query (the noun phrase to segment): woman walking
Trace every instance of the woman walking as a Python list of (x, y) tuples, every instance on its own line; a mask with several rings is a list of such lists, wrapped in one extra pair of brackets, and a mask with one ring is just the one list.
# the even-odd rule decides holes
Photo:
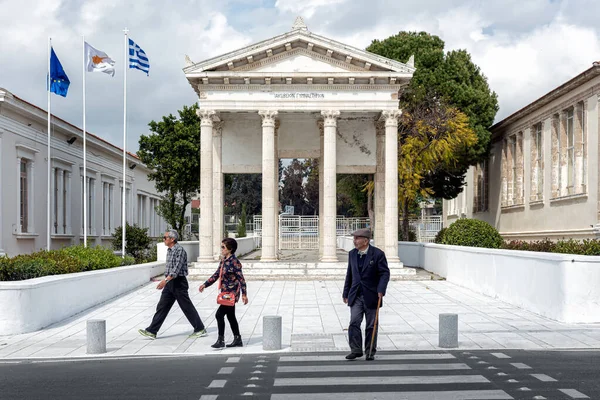
[[(219, 267), (213, 275), (203, 284), (199, 288), (200, 292), (214, 283), (220, 278), (220, 293), (231, 292), (235, 294), (235, 302), (239, 302), (240, 293), (240, 289), (242, 294), (242, 300), (245, 305), (248, 303), (246, 283), (242, 271), (242, 265), (235, 255), (237, 248), (237, 243), (235, 239), (229, 238), (225, 238), (221, 243), (221, 254), (222, 258)], [(211, 347), (217, 349), (225, 347), (224, 340), (225, 324), (224, 318), (226, 315), (235, 339), (226, 347), (242, 347), (243, 345), (238, 323), (235, 314), (235, 303), (231, 304), (233, 305), (220, 305), (216, 313), (216, 317), (218, 329), (218, 339)]]

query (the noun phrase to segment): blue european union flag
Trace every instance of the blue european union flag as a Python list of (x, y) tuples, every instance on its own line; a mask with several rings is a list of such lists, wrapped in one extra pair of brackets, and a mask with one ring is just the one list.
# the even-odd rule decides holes
[(50, 64), (50, 92), (53, 92), (61, 96), (66, 97), (70, 81), (65, 72), (62, 66), (53, 49), (51, 47)]

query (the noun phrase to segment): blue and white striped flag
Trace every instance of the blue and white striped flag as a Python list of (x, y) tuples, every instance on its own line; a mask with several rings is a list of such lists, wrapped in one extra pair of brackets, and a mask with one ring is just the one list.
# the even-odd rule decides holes
[(146, 72), (149, 76), (149, 69), (150, 67), (148, 58), (145, 53), (143, 49), (139, 46), (132, 40), (129, 37), (129, 68), (141, 70), (141, 71)]

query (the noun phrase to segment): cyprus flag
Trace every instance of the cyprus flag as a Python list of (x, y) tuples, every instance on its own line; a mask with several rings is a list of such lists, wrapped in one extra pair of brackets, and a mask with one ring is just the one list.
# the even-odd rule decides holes
[(87, 70), (89, 72), (103, 72), (114, 76), (115, 72), (114, 66), (115, 62), (105, 53), (96, 49), (90, 45), (85, 41), (85, 50)]

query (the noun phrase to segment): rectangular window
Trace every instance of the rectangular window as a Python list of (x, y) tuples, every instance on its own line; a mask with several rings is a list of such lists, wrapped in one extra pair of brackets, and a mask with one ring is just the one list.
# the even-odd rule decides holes
[(94, 195), (95, 189), (95, 179), (91, 178), (87, 178), (89, 179), (88, 184), (88, 234), (93, 234), (95, 231), (95, 221), (94, 217), (95, 203), (95, 199)]
[(572, 189), (575, 183), (575, 143), (574, 120), (574, 112), (573, 108), (566, 111), (566, 125), (567, 147), (567, 187)]
[(517, 181), (518, 177), (517, 166), (517, 139), (516, 135), (511, 137), (510, 141), (511, 151), (511, 164), (512, 168), (511, 172), (512, 178), (512, 187), (511, 185), (512, 193), (512, 204), (515, 204), (518, 197), (518, 188)]
[(488, 172), (488, 163), (489, 162), (485, 161), (477, 165), (476, 169), (475, 180), (475, 199), (474, 212), (484, 212), (488, 210), (488, 180), (487, 176)]
[(586, 120), (587, 116), (586, 109), (586, 103), (582, 101), (579, 107), (580, 111), (581, 131), (581, 141), (582, 145), (581, 152), (583, 161), (582, 164), (582, 178), (581, 182), (583, 186), (587, 184), (587, 150), (586, 146), (587, 132), (587, 127)]
[(542, 141), (543, 135), (543, 128), (542, 123), (538, 123), (535, 127), (535, 145), (536, 153), (535, 166), (537, 175), (536, 190), (538, 196), (537, 199), (541, 199), (543, 192), (543, 145)]
[(113, 212), (114, 214), (112, 197), (113, 193), (113, 186), (115, 185), (103, 181), (103, 198), (102, 217), (102, 221), (103, 225), (102, 232), (103, 235), (108, 236), (113, 233)]
[(70, 207), (70, 195), (68, 192), (69, 188), (69, 184), (68, 177), (70, 172), (65, 171), (62, 177), (63, 182), (62, 183), (63, 190), (62, 194), (63, 198), (62, 219), (63, 224), (62, 229), (62, 233), (66, 234), (70, 231), (67, 227), (67, 221), (68, 221), (67, 217), (68, 211)]
[(27, 160), (25, 159), (21, 159), (20, 164), (20, 220), (21, 232), (28, 232), (28, 216), (29, 196), (28, 189), (29, 181), (28, 183)]

